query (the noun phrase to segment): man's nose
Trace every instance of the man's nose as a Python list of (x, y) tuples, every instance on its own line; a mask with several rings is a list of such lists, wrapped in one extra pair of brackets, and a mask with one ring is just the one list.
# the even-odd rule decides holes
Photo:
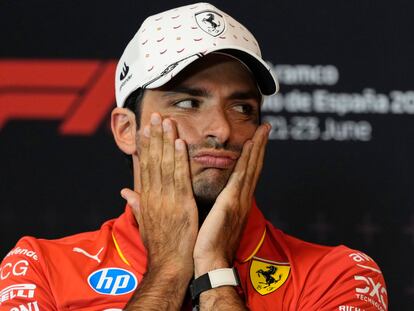
[(230, 136), (231, 132), (231, 125), (225, 112), (222, 107), (212, 107), (205, 116), (203, 116), (204, 130), (203, 135), (206, 138), (213, 138), (221, 144), (225, 144), (228, 140)]

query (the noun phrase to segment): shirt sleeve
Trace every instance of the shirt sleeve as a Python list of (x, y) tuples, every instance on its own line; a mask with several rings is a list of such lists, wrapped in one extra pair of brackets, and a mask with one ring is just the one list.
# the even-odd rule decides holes
[(46, 266), (41, 254), (39, 248), (35, 239), (26, 237), (20, 240), (16, 245), (6, 256), (3, 260), (0, 267), (0, 310), (8, 310), (12, 311), (27, 310), (57, 310), (51, 290), (45, 272)]
[(388, 300), (386, 287), (383, 274), (374, 260), (364, 253), (341, 246), (335, 249), (321, 260), (314, 268), (307, 283), (308, 285), (304, 291), (299, 310), (309, 310), (330, 311), (334, 310), (343, 311), (388, 311)]

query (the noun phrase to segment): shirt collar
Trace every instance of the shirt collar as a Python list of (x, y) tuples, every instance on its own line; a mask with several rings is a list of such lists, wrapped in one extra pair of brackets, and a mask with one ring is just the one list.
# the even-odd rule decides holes
[(239, 247), (236, 254), (236, 260), (240, 263), (246, 262), (252, 258), (256, 254), (263, 242), (266, 234), (266, 221), (262, 213), (257, 206), (257, 205), (254, 199), (252, 205), (241, 239)]
[(119, 255), (124, 262), (131, 266), (140, 273), (143, 274), (146, 272), (147, 258), (147, 252), (141, 238), (135, 217), (130, 206), (126, 205), (125, 212), (119, 217), (115, 221), (113, 228), (113, 239)]

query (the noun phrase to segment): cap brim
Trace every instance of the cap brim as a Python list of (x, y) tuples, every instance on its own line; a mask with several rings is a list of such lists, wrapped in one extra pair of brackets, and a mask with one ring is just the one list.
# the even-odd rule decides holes
[[(279, 86), (277, 79), (275, 75), (267, 64), (260, 58), (248, 51), (240, 48), (240, 47), (227, 46), (206, 51), (204, 55), (207, 55), (216, 52), (226, 54), (237, 59), (248, 67), (251, 71), (256, 79), (260, 92), (264, 95), (272, 95), (278, 92)], [(201, 54), (196, 54), (190, 57), (189, 57), (177, 64), (175, 68), (167, 75), (159, 77), (144, 87), (151, 89), (160, 87), (164, 85), (185, 68), (187, 67), (195, 61), (199, 59)]]
[(228, 49), (220, 49), (213, 52), (220, 52), (234, 57), (238, 59), (246, 65), (251, 71), (256, 79), (261, 92), (264, 95), (273, 95), (279, 91), (279, 85), (276, 77), (267, 64), (261, 59), (253, 55), (246, 51), (240, 50), (239, 48), (235, 49), (230, 48)]

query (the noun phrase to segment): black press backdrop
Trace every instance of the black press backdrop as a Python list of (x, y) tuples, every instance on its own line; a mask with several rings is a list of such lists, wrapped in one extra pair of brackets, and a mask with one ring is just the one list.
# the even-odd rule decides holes
[[(344, 244), (363, 251), (375, 258), (386, 278), (391, 310), (411, 310), (414, 299), (414, 189), (413, 184), (414, 160), (414, 36), (413, 3), (408, 1), (330, 1), (326, 0), (306, 1), (287, 0), (271, 1), (211, 1), (233, 15), (250, 28), (261, 44), (264, 57), (279, 75), (281, 86), (280, 95), (265, 99), (263, 117), (273, 125), (265, 166), (257, 193), (257, 201), (269, 220), (288, 233), (310, 241), (329, 245)], [(88, 134), (61, 133), (60, 127), (67, 114), (57, 117), (33, 116), (28, 118), (10, 115), (10, 104), (20, 95), (26, 95), (24, 107), (42, 104), (30, 98), (41, 93), (61, 94), (70, 91), (81, 100), (89, 87), (76, 89), (33, 87), (29, 85), (14, 86), (15, 80), (26, 81), (19, 66), (29, 60), (47, 64), (53, 61), (83, 61), (114, 62), (146, 16), (189, 2), (181, 1), (11, 1), (0, 1), (0, 61), (11, 66), (2, 66), (0, 85), (0, 255), (4, 256), (22, 235), (53, 238), (97, 228), (104, 220), (117, 216), (123, 211), (124, 203), (118, 194), (121, 188), (131, 184), (131, 175), (110, 134), (107, 113)], [(38, 78), (53, 81), (53, 70)], [(36, 84), (35, 77), (29, 83)]]

